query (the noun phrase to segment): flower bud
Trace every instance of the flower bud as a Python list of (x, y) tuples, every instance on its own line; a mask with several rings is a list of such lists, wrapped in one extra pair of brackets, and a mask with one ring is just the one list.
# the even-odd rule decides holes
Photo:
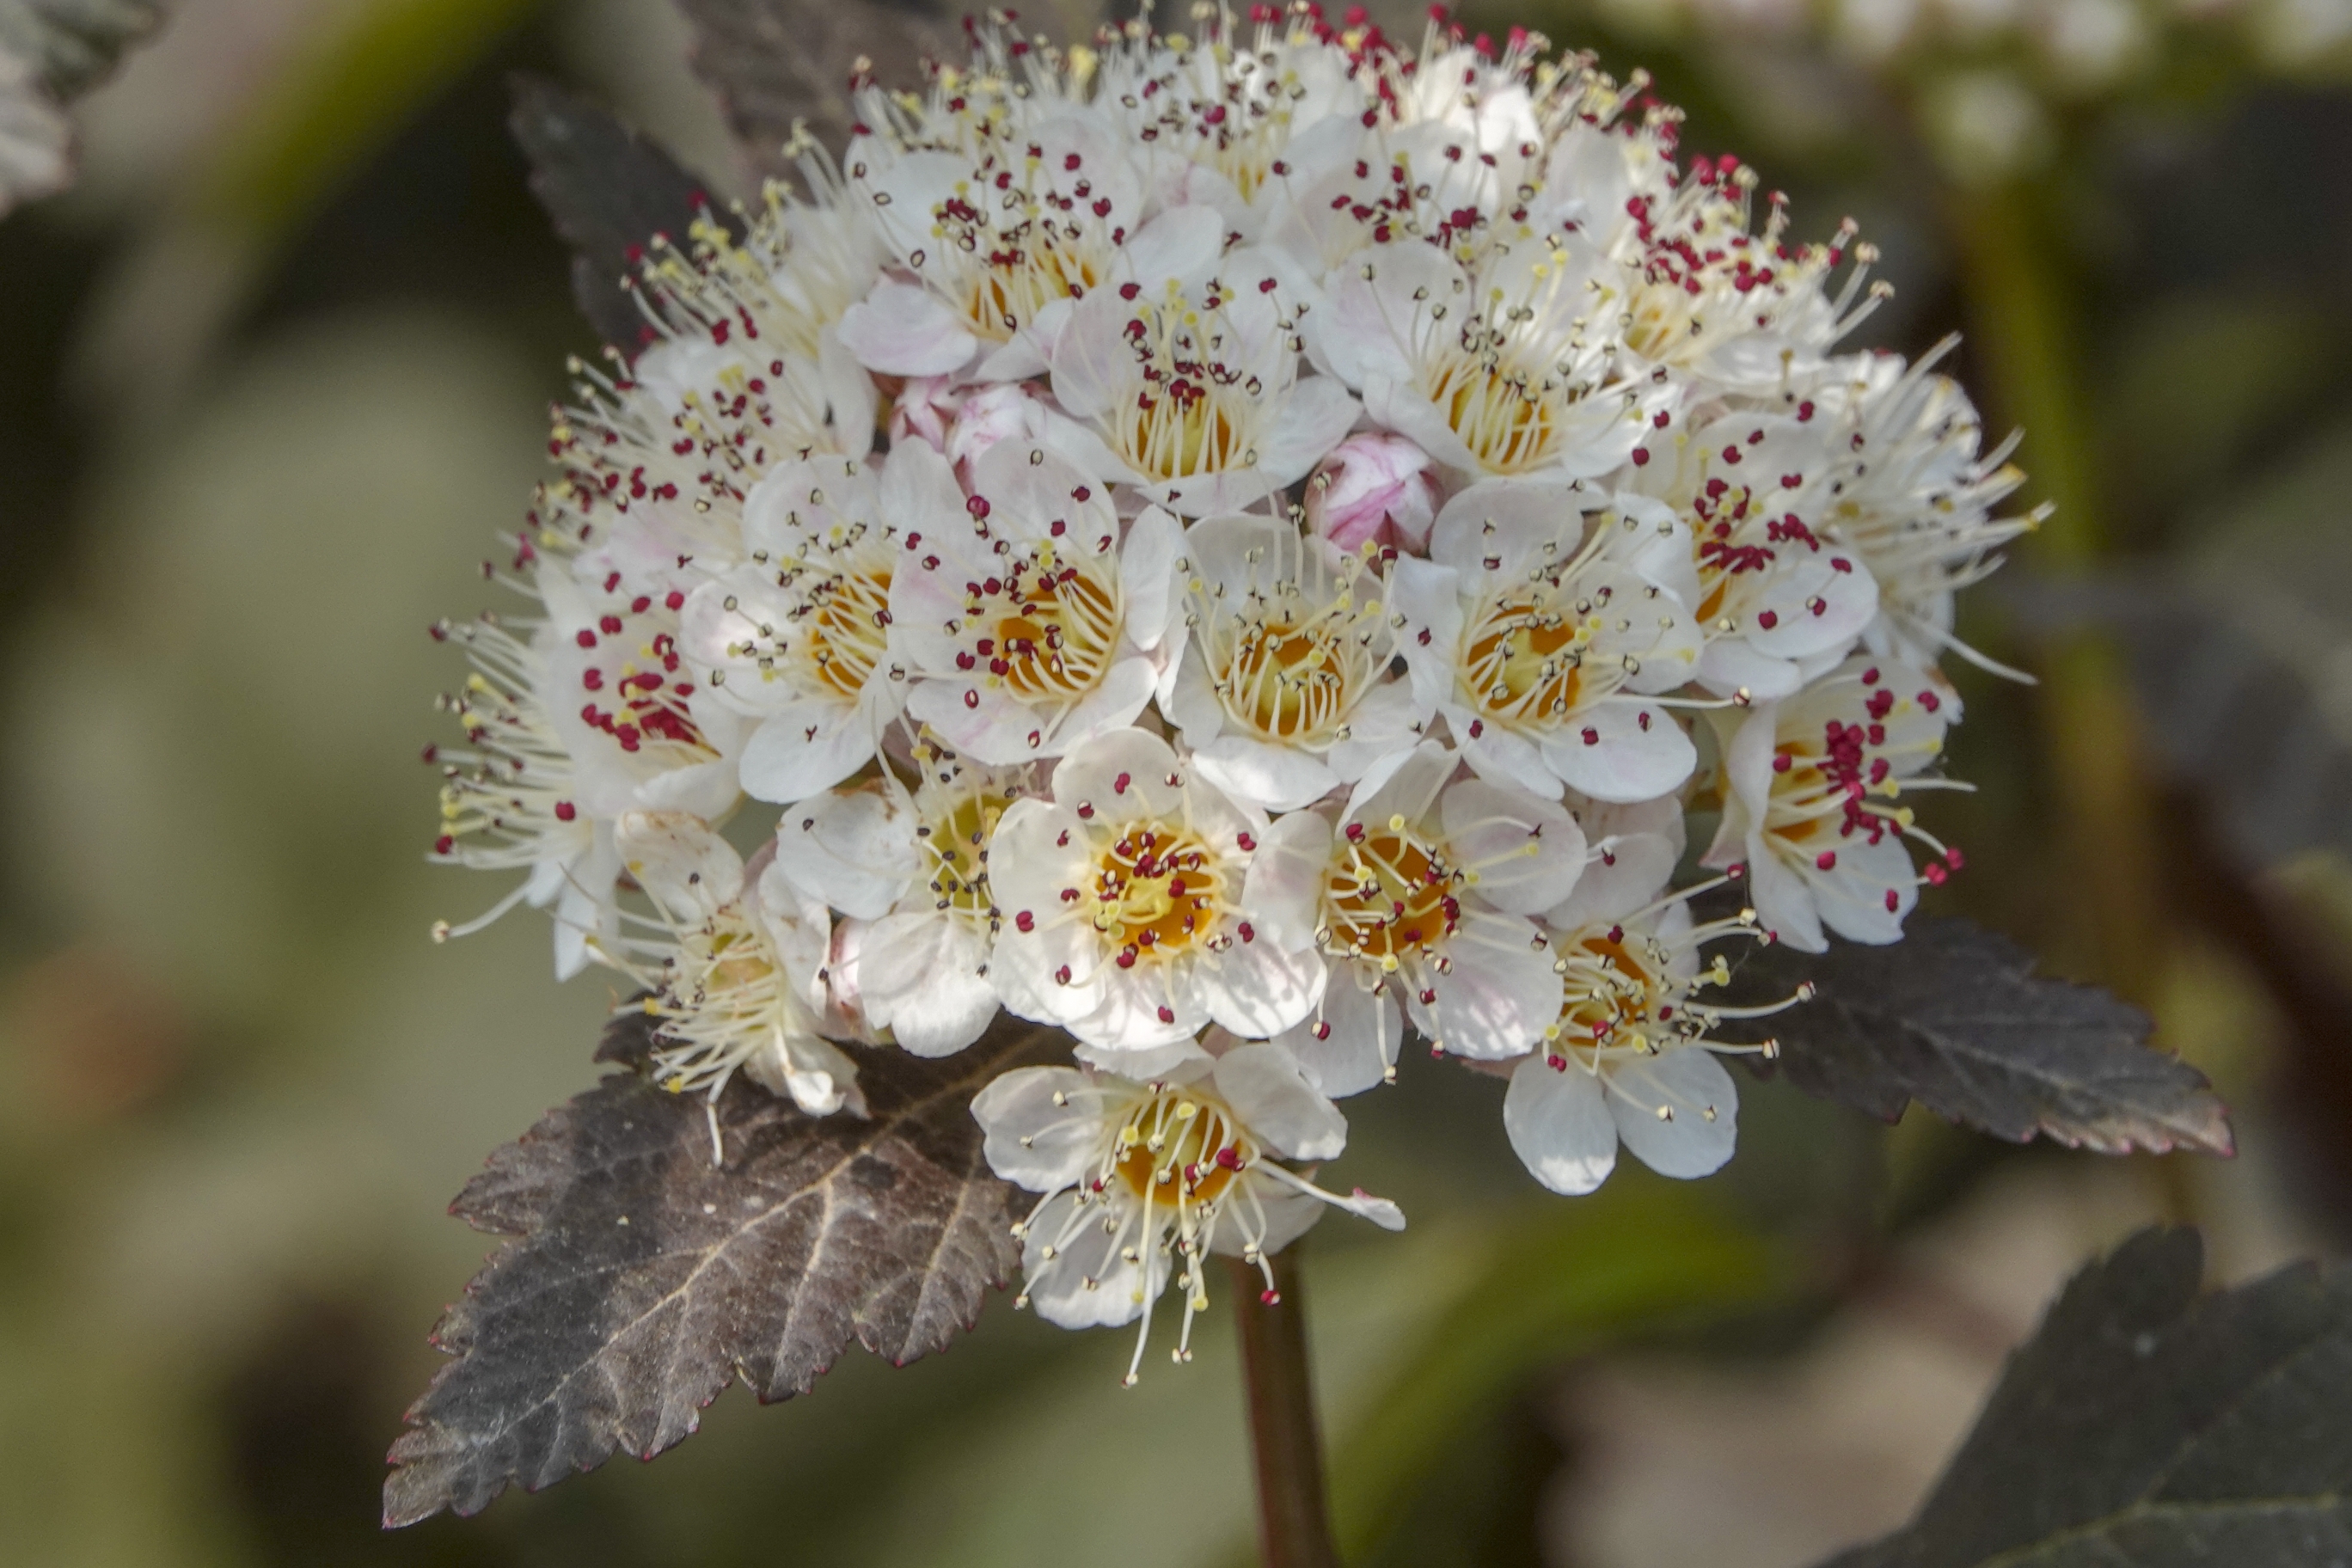
[(1036, 400), (1016, 384), (1001, 384), (977, 391), (965, 399), (943, 449), (960, 476), (969, 483), (970, 466), (995, 444), (1029, 434), (1030, 416)]
[(1350, 437), (1331, 451), (1308, 480), (1305, 506), (1310, 531), (1339, 551), (1353, 554), (1368, 542), (1417, 554), (1426, 548), (1439, 495), (1429, 456), (1410, 440), (1388, 434), (1366, 433)]
[(963, 400), (948, 377), (909, 377), (893, 405), (887, 431), (894, 447), (911, 439), (919, 439), (944, 454), (947, 449), (951, 424)]

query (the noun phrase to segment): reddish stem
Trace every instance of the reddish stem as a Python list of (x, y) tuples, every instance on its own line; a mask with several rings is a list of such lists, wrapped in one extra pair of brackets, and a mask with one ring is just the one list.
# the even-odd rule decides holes
[(1236, 1301), (1259, 1505), (1259, 1542), (1263, 1568), (1340, 1568), (1332, 1536), (1305, 1338), (1304, 1311), (1295, 1247), (1271, 1258), (1276, 1289), (1269, 1293), (1256, 1266), (1233, 1259), (1232, 1279)]

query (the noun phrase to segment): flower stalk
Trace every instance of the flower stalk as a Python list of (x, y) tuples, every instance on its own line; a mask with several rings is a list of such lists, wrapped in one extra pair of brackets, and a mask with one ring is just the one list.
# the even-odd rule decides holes
[(1306, 1343), (1304, 1301), (1299, 1284), (1299, 1248), (1294, 1247), (1272, 1258), (1274, 1286), (1266, 1288), (1253, 1263), (1231, 1259), (1258, 1500), (1260, 1559), (1263, 1568), (1339, 1568), (1332, 1533)]

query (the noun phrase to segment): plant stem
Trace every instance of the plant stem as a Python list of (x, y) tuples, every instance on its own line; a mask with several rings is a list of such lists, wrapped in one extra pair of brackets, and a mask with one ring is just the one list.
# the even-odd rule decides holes
[(1262, 1568), (1339, 1568), (1339, 1560), (1333, 1541), (1305, 1338), (1304, 1304), (1294, 1247), (1271, 1258), (1276, 1300), (1263, 1300), (1264, 1281), (1255, 1265), (1231, 1259), (1259, 1502), (1259, 1540)]
[[(2106, 552), (2107, 533), (2095, 464), (2095, 433), (2081, 373), (2073, 309), (2031, 187), (2013, 185), (1955, 195), (1950, 211), (1978, 343), (1998, 413), (2027, 432), (2021, 458), (2032, 471), (2031, 491), (2057, 508), (2025, 552), (2044, 572), (2062, 578), (2095, 570)], [(2131, 693), (2116, 649), (2102, 636), (2078, 631), (2052, 651), (2044, 661), (2042, 718), (2071, 887), (2089, 952), (2068, 954), (2128, 997), (2152, 1005), (2161, 989), (2166, 945), (2158, 871), (2151, 847), (2158, 842), (2155, 805), (2147, 785)]]

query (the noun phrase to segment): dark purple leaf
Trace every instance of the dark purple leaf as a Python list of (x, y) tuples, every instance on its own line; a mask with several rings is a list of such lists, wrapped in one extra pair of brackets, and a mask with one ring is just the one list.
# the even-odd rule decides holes
[(1912, 1100), (1947, 1120), (2021, 1143), (2038, 1136), (2105, 1152), (2190, 1148), (2224, 1155), (2234, 1148), (2225, 1110), (2196, 1068), (2147, 1047), (2147, 1016), (2097, 988), (2035, 976), (2032, 956), (2005, 938), (1956, 919), (1916, 918), (1899, 943), (1882, 947), (1839, 942), (1822, 956), (1769, 948), (1744, 964), (1738, 984), (1742, 1000), (1788, 994), (1808, 980), (1817, 988), (1813, 999), (1766, 1021), (1780, 1047), (1779, 1069), (1804, 1091), (1894, 1121)]
[(971, 7), (941, 0), (676, 0), (696, 33), (693, 68), (718, 96), (740, 142), (755, 169), (780, 177), (792, 173), (783, 151), (799, 121), (837, 154), (845, 142), (853, 116), (846, 83), (859, 58), (870, 60), (875, 76), (887, 87), (915, 87), (922, 81), (919, 67), (924, 57), (961, 59), (965, 52), (961, 23)]
[(2203, 1250), (2195, 1231), (2148, 1229), (2074, 1278), (2030, 1343), (2016, 1353), (1969, 1436), (1912, 1524), (1891, 1538), (1839, 1556), (1832, 1568), (2339, 1568), (2352, 1561), (2352, 1269), (2300, 1263), (2238, 1289), (2200, 1297)]
[(607, 342), (634, 353), (649, 328), (627, 285), (648, 242), (660, 234), (684, 247), (698, 216), (704, 215), (740, 233), (732, 216), (712, 206), (701, 182), (661, 148), (606, 111), (539, 78), (517, 76), (509, 126), (531, 164), (530, 188), (574, 253), (573, 289), (582, 310)]
[[(633, 1072), (610, 1077), (494, 1154), (452, 1210), (480, 1229), (513, 1236), (437, 1326), (434, 1342), (455, 1358), (407, 1415), (411, 1428), (394, 1444), (383, 1500), (386, 1526), (406, 1525), (445, 1508), (475, 1513), (512, 1480), (534, 1490), (624, 1450), (648, 1458), (698, 1429), (700, 1410), (739, 1378), (767, 1402), (803, 1392), (852, 1340), (898, 1364), (941, 1348), (975, 1321), (987, 1288), (1002, 1286), (1016, 1262), (1017, 1192), (988, 1172), (969, 1101), (999, 1071), (1040, 1054), (1060, 1037), (1008, 1020), (965, 1053), (931, 1062), (889, 1048), (858, 1054), (870, 1119), (813, 1117), (740, 1078), (719, 1102), (727, 1164), (714, 1168), (702, 1097), (671, 1095)], [(634, 1014), (613, 1024), (600, 1056), (641, 1061), (651, 1025)]]

